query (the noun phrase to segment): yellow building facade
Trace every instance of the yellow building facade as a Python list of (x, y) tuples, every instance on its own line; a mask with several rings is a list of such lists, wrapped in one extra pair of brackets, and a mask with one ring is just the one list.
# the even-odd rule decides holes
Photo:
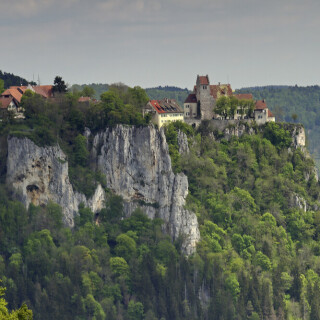
[(144, 114), (148, 113), (152, 113), (152, 122), (160, 128), (165, 125), (171, 122), (178, 121), (184, 121), (184, 116), (183, 111), (177, 102), (173, 99), (164, 99), (160, 100), (150, 100), (144, 109)]

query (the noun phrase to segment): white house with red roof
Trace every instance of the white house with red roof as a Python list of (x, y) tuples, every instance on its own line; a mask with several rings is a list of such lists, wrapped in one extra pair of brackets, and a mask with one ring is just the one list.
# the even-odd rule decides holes
[(40, 95), (44, 98), (50, 98), (53, 96), (52, 89), (52, 85), (33, 86), (29, 85), (27, 86), (12, 86), (4, 91), (0, 96), (0, 106), (2, 113), (6, 111), (11, 111), (15, 114), (15, 118), (23, 118), (23, 111), (20, 105), (21, 99), (26, 90), (30, 90)]
[(2, 117), (4, 113), (8, 112), (12, 112), (17, 117), (23, 117), (23, 114), (22, 109), (20, 113), (19, 105), (17, 101), (14, 97), (10, 96), (8, 97), (0, 97), (0, 117)]
[(275, 122), (275, 117), (272, 113), (268, 108), (265, 100), (263, 99), (264, 100), (260, 100), (256, 101), (256, 103), (254, 113), (254, 117), (257, 124), (263, 124), (267, 122)]
[(160, 129), (164, 125), (174, 121), (184, 121), (184, 116), (183, 111), (177, 102), (173, 99), (168, 99), (167, 98), (160, 100), (150, 100), (147, 104), (143, 110), (143, 115), (150, 113), (152, 117), (152, 122), (156, 124)]

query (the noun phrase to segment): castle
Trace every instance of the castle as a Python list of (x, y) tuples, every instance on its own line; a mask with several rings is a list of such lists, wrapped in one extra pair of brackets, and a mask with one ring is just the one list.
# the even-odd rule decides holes
[(185, 119), (192, 118), (197, 118), (203, 120), (210, 120), (214, 118), (214, 109), (216, 100), (222, 96), (230, 97), (233, 93), (230, 84), (225, 84), (211, 85), (209, 79), (208, 75), (204, 76), (197, 75), (196, 85), (194, 87), (193, 93), (189, 94), (184, 104), (184, 115)]
[[(214, 85), (210, 84), (209, 76), (198, 76), (194, 88), (193, 93), (189, 94), (184, 103), (184, 121), (190, 124), (196, 124), (204, 120), (255, 120), (259, 125), (271, 121), (275, 122), (275, 118), (271, 111), (268, 108), (265, 100), (254, 101), (252, 94), (233, 94), (230, 84), (220, 84)], [(226, 97), (228, 98), (233, 97), (240, 101), (248, 101), (254, 104), (253, 112), (250, 116), (241, 111), (240, 105), (236, 107), (233, 114), (223, 117), (219, 113), (215, 112), (217, 100), (222, 97)]]
[[(263, 124), (267, 122), (275, 122), (275, 117), (268, 108), (265, 100), (254, 101), (252, 94), (234, 94), (230, 84), (210, 84), (209, 75), (203, 76), (198, 75), (193, 91), (189, 94), (184, 103), (183, 111), (174, 99), (150, 100), (145, 107), (143, 111), (144, 115), (149, 112), (152, 117), (152, 121), (160, 127), (170, 122), (179, 120), (187, 123), (195, 127), (201, 124), (202, 121), (207, 120), (222, 123), (226, 125), (238, 120), (249, 122), (255, 121), (258, 124)], [(232, 107), (225, 107), (225, 110), (218, 105), (222, 97), (227, 98), (223, 101), (227, 104), (232, 100)]]

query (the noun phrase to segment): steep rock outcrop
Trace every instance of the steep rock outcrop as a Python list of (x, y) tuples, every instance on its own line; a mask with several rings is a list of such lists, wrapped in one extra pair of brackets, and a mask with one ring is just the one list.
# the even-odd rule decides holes
[(91, 199), (87, 200), (84, 195), (74, 191), (69, 180), (68, 171), (68, 163), (65, 155), (59, 146), (49, 147), (39, 147), (30, 140), (26, 138), (21, 139), (14, 137), (8, 137), (7, 175), (6, 179), (8, 184), (12, 186), (17, 191), (17, 196), (24, 204), (27, 208), (32, 203), (36, 205), (44, 205), (51, 201), (58, 203), (62, 208), (64, 215), (64, 223), (69, 226), (74, 226), (74, 217), (78, 211), (78, 207), (81, 202), (92, 209), (95, 212), (100, 210), (104, 205), (105, 196), (104, 191), (100, 185), (96, 189), (95, 193)]
[(294, 148), (299, 148), (299, 147), (305, 150), (306, 136), (304, 127), (302, 125), (296, 124), (298, 125), (293, 125), (293, 128), (291, 132), (293, 144)]
[(116, 193), (122, 196), (125, 202), (125, 208), (129, 216), (138, 205), (143, 208), (150, 218), (159, 217), (164, 220), (166, 231), (175, 239), (180, 236), (184, 237), (183, 246), (187, 254), (194, 251), (196, 243), (200, 237), (196, 215), (184, 208), (188, 189), (188, 181), (186, 176), (181, 173), (175, 175), (172, 170), (168, 147), (163, 130), (158, 130), (153, 127), (136, 128), (119, 125), (114, 128), (108, 128), (94, 137), (91, 159), (96, 159), (96, 166), (106, 177), (108, 187)]
[(295, 193), (293, 193), (289, 195), (288, 200), (289, 207), (294, 208), (301, 209), (305, 212), (307, 211), (308, 207), (306, 200), (301, 196)]
[[(108, 188), (112, 189), (115, 193), (122, 196), (125, 202), (125, 210), (128, 216), (140, 205), (150, 218), (159, 217), (164, 220), (165, 230), (175, 239), (182, 235), (183, 239), (183, 248), (187, 254), (194, 252), (196, 244), (200, 237), (196, 215), (184, 208), (188, 191), (188, 180), (184, 174), (174, 174), (171, 167), (171, 162), (164, 132), (152, 127), (137, 128), (118, 125), (114, 128), (109, 128), (93, 137), (91, 160), (96, 164), (96, 168), (105, 175)], [(7, 183), (13, 187), (18, 197), (27, 207), (32, 203), (36, 205), (44, 205), (51, 201), (58, 203), (62, 207), (65, 224), (72, 227), (74, 223), (74, 217), (78, 212), (78, 207), (81, 202), (90, 207), (93, 212), (97, 212), (104, 207), (105, 197), (104, 189), (99, 185), (91, 199), (87, 199), (84, 195), (74, 191), (69, 179), (67, 158), (59, 146), (47, 147), (39, 147), (27, 138), (8, 137)], [(182, 153), (189, 151), (186, 135), (179, 133), (179, 145)], [(85, 136), (89, 137), (92, 134), (88, 131)]]
[(178, 150), (180, 154), (187, 154), (189, 153), (189, 149), (187, 137), (185, 133), (179, 130), (178, 133), (177, 139), (178, 145), (179, 150)]

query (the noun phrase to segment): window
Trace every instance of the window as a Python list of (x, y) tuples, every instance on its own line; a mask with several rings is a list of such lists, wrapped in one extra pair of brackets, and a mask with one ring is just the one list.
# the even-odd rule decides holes
[(207, 86), (203, 86), (203, 89), (207, 89)]

